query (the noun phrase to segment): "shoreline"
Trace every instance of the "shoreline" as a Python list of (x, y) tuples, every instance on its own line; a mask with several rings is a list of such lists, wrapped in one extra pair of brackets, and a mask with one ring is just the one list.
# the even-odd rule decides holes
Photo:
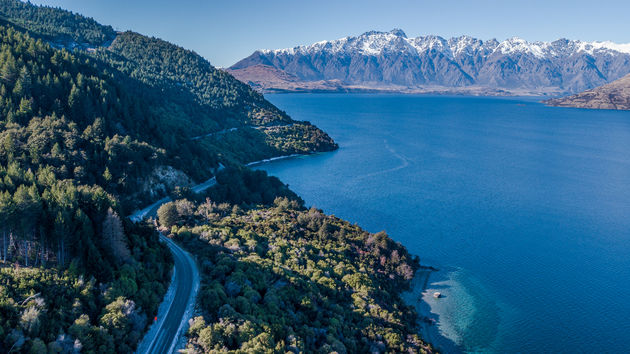
[[(441, 270), (431, 265), (420, 265), (420, 268), (416, 271), (410, 285), (410, 289), (400, 294), (404, 303), (415, 308), (417, 315), (416, 319), (419, 329), (419, 334), (422, 339), (433, 347), (441, 352), (452, 353), (462, 353), (463, 351), (451, 340), (440, 333), (438, 326), (438, 321), (435, 320), (436, 314), (432, 314), (430, 305), (422, 298), (429, 284), (429, 280), (432, 273), (437, 273)], [(245, 166), (250, 167), (256, 166), (280, 160), (296, 157), (312, 155), (313, 154), (291, 154), (255, 161), (245, 164)]]
[(416, 311), (417, 315), (417, 321), (419, 329), (418, 333), (422, 339), (428, 343), (435, 349), (441, 352), (450, 353), (462, 353), (462, 349), (454, 342), (440, 333), (438, 326), (439, 320), (439, 315), (432, 313), (430, 305), (424, 298), (432, 273), (439, 273), (441, 269), (431, 266), (422, 266), (422, 264), (415, 274), (413, 279), (411, 280), (410, 289), (402, 293), (401, 297), (406, 304), (413, 307)]
[[(171, 201), (172, 201), (168, 195), (141, 209), (134, 210), (128, 217), (135, 222), (142, 220), (148, 215), (156, 211), (161, 205)], [(194, 193), (200, 193), (215, 185), (216, 183), (216, 173), (224, 169), (226, 167), (219, 162), (219, 166), (212, 177), (203, 182), (197, 184), (190, 187)], [(254, 161), (244, 164), (242, 166), (251, 167), (279, 160), (303, 156), (308, 156), (317, 153), (311, 153), (307, 154), (296, 154), (277, 156), (266, 159)]]
[(303, 156), (307, 156), (313, 154), (299, 154), (295, 153), (297, 154), (285, 155), (279, 156), (261, 160), (250, 162), (244, 165), (245, 166), (250, 167), (259, 165), (267, 163), (290, 158)]
[[(432, 313), (430, 305), (423, 299), (432, 273), (439, 273), (440, 269), (430, 265), (420, 265), (420, 268), (415, 273), (410, 285), (410, 289), (400, 294), (403, 302), (415, 308), (417, 315), (418, 333), (423, 340), (434, 348), (441, 352), (454, 353), (462, 353), (462, 350), (451, 340), (440, 333), (438, 326), (439, 321), (435, 319), (438, 315)], [(142, 209), (138, 210), (128, 216), (134, 222), (141, 220), (149, 214), (156, 211), (164, 203), (171, 201), (171, 197), (167, 196)], [(247, 167), (252, 167), (276, 161), (297, 157), (312, 155), (317, 153), (311, 153), (309, 154), (295, 154), (279, 156), (255, 161), (244, 164)], [(216, 183), (216, 176), (191, 187), (194, 193), (199, 193), (215, 185)], [(172, 279), (166, 294), (171, 293), (173, 284)], [(160, 306), (161, 309), (166, 301), (166, 296)], [(222, 170), (224, 166), (220, 165), (218, 171)], [(151, 326), (145, 336), (150, 332), (153, 326)]]

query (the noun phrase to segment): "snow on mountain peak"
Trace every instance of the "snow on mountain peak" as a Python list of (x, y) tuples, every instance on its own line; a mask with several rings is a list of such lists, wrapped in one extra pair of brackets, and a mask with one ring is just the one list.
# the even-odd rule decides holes
[(486, 53), (497, 51), (504, 55), (527, 54), (540, 58), (546, 58), (580, 52), (591, 54), (601, 51), (615, 51), (621, 53), (630, 54), (630, 44), (617, 44), (609, 41), (597, 42), (590, 42), (574, 41), (563, 39), (552, 42), (529, 42), (519, 37), (513, 37), (500, 42), (495, 39), (484, 41), (468, 36), (454, 37), (448, 40), (439, 36), (431, 35), (408, 38), (403, 30), (394, 29), (388, 32), (370, 31), (354, 37), (347, 37), (335, 40), (318, 42), (313, 44), (274, 50), (259, 50), (264, 54), (283, 54), (287, 55), (304, 54), (311, 54), (316, 52), (343, 53), (349, 54), (356, 53), (367, 56), (377, 56), (392, 52), (413, 52), (420, 53), (436, 51), (450, 58), (473, 55), (480, 50)]
[(630, 44), (618, 44), (611, 42), (589, 42), (565, 39), (559, 39), (552, 42), (530, 41), (517, 37), (510, 38), (500, 42), (496, 39), (482, 40), (468, 36), (459, 36), (448, 39), (434, 35), (426, 35), (409, 38), (400, 30), (395, 29), (387, 32), (373, 31), (354, 36), (285, 49), (258, 52), (236, 64), (236, 69), (259, 64), (272, 66), (304, 81), (337, 80), (345, 84), (369, 87), (383, 85), (393, 85), (403, 87), (463, 87), (472, 85), (504, 90), (531, 90), (538, 93), (577, 92), (604, 84), (630, 72)]
[(596, 41), (592, 42), (579, 42), (578, 46), (579, 50), (591, 54), (591, 56), (594, 52), (602, 50), (607, 50), (616, 51), (622, 53), (630, 54), (630, 43), (623, 44), (619, 44), (608, 41)]
[(500, 43), (497, 49), (503, 54), (513, 54), (518, 52), (531, 54), (539, 58), (544, 58), (548, 51), (550, 44), (545, 42), (529, 42), (521, 38), (517, 37), (512, 37)]
[(475, 51), (481, 49), (484, 43), (482, 41), (466, 35), (458, 37), (454, 37), (448, 40), (448, 43), (454, 56), (469, 55), (473, 55)]
[(430, 51), (436, 51), (441, 53), (449, 57), (453, 57), (451, 48), (448, 42), (443, 38), (439, 36), (432, 35), (428, 35), (423, 37), (421, 36), (414, 38), (409, 39), (410, 45), (414, 47), (419, 53)]

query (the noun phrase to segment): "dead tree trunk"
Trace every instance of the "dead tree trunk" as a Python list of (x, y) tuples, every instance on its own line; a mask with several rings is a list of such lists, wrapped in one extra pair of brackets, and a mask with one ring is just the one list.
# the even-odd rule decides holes
[(24, 250), (25, 262), (25, 266), (28, 267), (28, 241), (24, 240)]
[(65, 244), (64, 239), (61, 239), (61, 265), (65, 265)]

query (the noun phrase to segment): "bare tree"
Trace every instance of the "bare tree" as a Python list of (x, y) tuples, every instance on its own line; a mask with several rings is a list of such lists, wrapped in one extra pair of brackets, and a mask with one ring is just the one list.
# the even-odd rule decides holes
[(127, 261), (131, 259), (131, 254), (127, 244), (122, 223), (116, 212), (109, 208), (106, 216), (103, 222), (103, 240), (105, 247), (107, 247), (118, 261)]

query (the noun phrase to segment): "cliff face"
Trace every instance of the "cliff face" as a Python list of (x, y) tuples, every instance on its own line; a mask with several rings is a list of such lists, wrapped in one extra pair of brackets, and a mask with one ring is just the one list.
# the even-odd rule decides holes
[[(330, 82), (335, 79), (344, 87), (359, 87), (376, 89), (397, 88), (401, 91), (434, 87), (461, 89), (467, 87), (480, 87), (488, 89), (536, 93), (573, 93), (605, 84), (630, 72), (630, 45), (622, 45), (609, 42), (586, 42), (563, 39), (552, 42), (529, 42), (519, 38), (513, 38), (500, 42), (494, 39), (485, 41), (466, 36), (447, 39), (437, 36), (422, 36), (409, 39), (400, 29), (387, 32), (368, 32), (358, 36), (284, 49), (270, 50), (259, 50), (232, 66), (229, 70), (245, 82), (256, 82), (259, 89), (267, 90), (282, 85), (294, 87), (301, 85), (305, 88), (313, 82)], [(280, 81), (261, 78), (261, 71), (275, 79), (282, 77)]]
[(630, 110), (630, 73), (622, 78), (605, 85), (570, 96), (544, 101), (545, 104), (552, 106), (571, 107), (597, 109), (605, 109)]

